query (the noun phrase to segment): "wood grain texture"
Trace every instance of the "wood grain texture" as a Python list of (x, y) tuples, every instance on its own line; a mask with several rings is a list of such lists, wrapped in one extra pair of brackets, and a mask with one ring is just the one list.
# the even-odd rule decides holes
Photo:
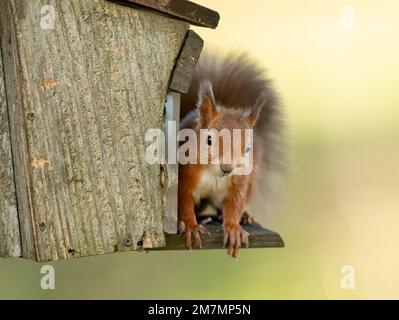
[(21, 247), (20, 238), (18, 217), (15, 190), (13, 165), (12, 160), (11, 147), (8, 117), (7, 102), (5, 92), (3, 67), (1, 51), (0, 47), (0, 257), (19, 257), (21, 254)]
[[(188, 24), (145, 11), (131, 9), (103, 0), (54, 0), (50, 1), (32, 0), (9, 0), (0, 2), (1, 37), (6, 75), (6, 92), (10, 107), (10, 122), (21, 228), (23, 256), (41, 261), (60, 259), (163, 246), (165, 242), (162, 225), (162, 201), (160, 167), (146, 163), (144, 135), (149, 128), (162, 128), (164, 120), (164, 105), (170, 76), (188, 29)], [(48, 4), (52, 5), (55, 13), (54, 29), (43, 29), (41, 7)]]
[(134, 6), (140, 6), (152, 9), (168, 15), (176, 19), (180, 19), (194, 25), (212, 28), (217, 28), (220, 18), (219, 14), (215, 11), (197, 4), (193, 2), (185, 0), (109, 0), (115, 2), (127, 5)]
[(189, 30), (188, 34), (179, 56), (176, 65), (171, 81), (170, 85), (170, 89), (182, 93), (187, 93), (190, 87), (193, 75), (198, 61), (204, 45), (204, 42), (198, 34), (191, 30)]
[[(284, 247), (284, 243), (279, 234), (273, 231), (257, 225), (243, 225), (243, 228), (250, 234), (249, 239), (250, 243), (249, 248), (261, 248)], [(223, 234), (222, 225), (219, 223), (213, 222), (205, 225), (206, 229), (211, 233), (210, 237), (205, 235), (201, 237), (203, 249), (223, 249)], [(180, 235), (166, 235), (166, 247), (160, 248), (160, 250), (187, 250), (184, 240), (184, 236)]]

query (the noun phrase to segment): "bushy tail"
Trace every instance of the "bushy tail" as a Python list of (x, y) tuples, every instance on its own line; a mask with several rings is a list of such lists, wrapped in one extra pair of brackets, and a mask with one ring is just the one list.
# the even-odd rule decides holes
[(249, 209), (251, 214), (259, 218), (264, 211), (270, 211), (278, 202), (281, 177), (285, 167), (284, 144), (282, 135), (283, 131), (283, 124), (280, 103), (277, 95), (272, 86), (271, 81), (267, 79), (264, 69), (244, 54), (231, 54), (223, 58), (204, 54), (201, 58), (197, 66), (189, 92), (182, 96), (181, 113), (182, 118), (196, 107), (200, 85), (204, 80), (212, 83), (214, 96), (217, 103), (227, 107), (245, 109), (252, 108), (257, 104), (262, 103), (262, 110), (254, 130), (255, 137), (261, 146), (261, 159), (256, 168), (256, 183), (254, 196)]

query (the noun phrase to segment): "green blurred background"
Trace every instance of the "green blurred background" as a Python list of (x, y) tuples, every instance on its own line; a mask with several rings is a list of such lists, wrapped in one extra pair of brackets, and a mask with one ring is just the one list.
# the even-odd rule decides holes
[[(214, 251), (125, 253), (52, 263), (56, 270), (56, 290), (40, 289), (41, 264), (20, 259), (0, 259), (0, 298), (105, 298), (136, 299), (160, 298), (164, 299), (263, 298), (287, 299), (304, 298), (399, 298), (399, 142), (399, 18), (399, 2), (395, 0), (322, 0), (249, 0), (195, 0), (220, 12), (222, 19), (217, 30), (196, 29), (205, 40), (207, 48), (220, 53), (237, 49), (247, 51), (267, 67), (283, 100), (288, 126), (290, 171), (285, 184), (283, 208), (266, 214), (267, 226), (280, 232), (286, 241), (285, 249), (243, 249), (239, 261), (231, 260), (223, 250)], [(340, 286), (342, 265), (352, 265), (355, 269), (355, 290), (343, 290)]]

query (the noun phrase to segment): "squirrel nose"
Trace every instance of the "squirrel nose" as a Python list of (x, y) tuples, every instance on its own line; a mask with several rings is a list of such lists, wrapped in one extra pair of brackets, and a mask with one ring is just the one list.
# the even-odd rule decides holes
[(230, 164), (222, 164), (220, 167), (224, 174), (228, 174), (232, 172), (233, 170), (233, 166)]

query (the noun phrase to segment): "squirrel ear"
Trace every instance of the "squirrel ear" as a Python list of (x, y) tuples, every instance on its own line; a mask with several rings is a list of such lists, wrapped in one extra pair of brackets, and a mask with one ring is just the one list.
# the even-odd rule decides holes
[(252, 128), (255, 126), (260, 114), (262, 110), (269, 98), (269, 94), (267, 92), (263, 92), (258, 98), (255, 104), (250, 110), (248, 117), (249, 127)]
[(200, 85), (199, 94), (197, 105), (199, 109), (200, 113), (200, 117), (202, 122), (204, 126), (208, 124), (217, 117), (218, 113), (216, 106), (215, 100), (212, 87), (212, 83), (209, 81), (205, 81)]

